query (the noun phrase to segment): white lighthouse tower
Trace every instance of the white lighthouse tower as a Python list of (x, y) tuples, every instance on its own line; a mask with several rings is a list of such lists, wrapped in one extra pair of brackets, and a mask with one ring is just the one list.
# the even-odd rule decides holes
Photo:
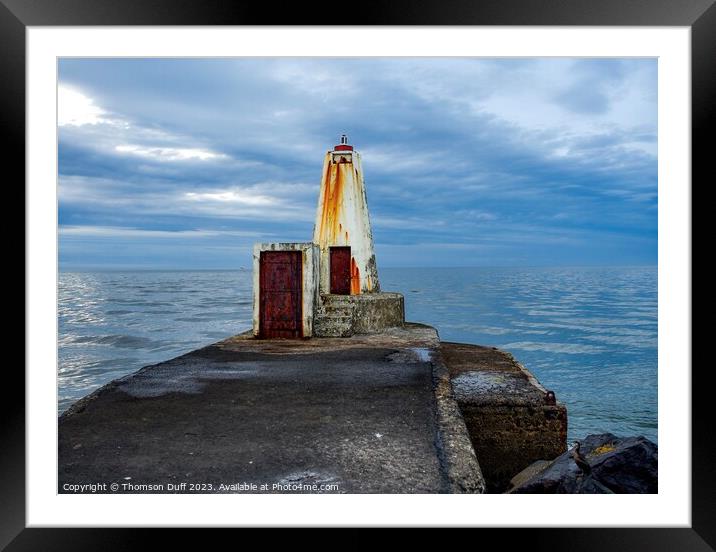
[(379, 292), (380, 290), (360, 155), (348, 142), (348, 138), (344, 133), (339, 144), (325, 154), (313, 239), (320, 249), (320, 293), (325, 294), (354, 295)]

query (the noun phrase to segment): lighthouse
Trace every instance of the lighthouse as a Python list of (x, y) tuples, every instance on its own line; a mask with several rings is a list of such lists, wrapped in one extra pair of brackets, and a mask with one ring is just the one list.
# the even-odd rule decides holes
[(376, 293), (380, 290), (360, 154), (348, 141), (347, 135), (343, 134), (339, 144), (325, 153), (314, 231), (313, 242), (318, 244), (320, 252), (320, 294), (354, 295)]
[(404, 325), (404, 300), (402, 294), (381, 292), (360, 155), (348, 141), (348, 137), (344, 134), (337, 145), (325, 152), (312, 242), (255, 243), (253, 253), (253, 335), (261, 339), (324, 337), (349, 337), (355, 334), (377, 333)]

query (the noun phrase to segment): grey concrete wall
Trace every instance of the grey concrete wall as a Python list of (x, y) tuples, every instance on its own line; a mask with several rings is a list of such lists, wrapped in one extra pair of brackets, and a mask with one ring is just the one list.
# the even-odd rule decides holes
[(490, 492), (503, 492), (507, 487), (512, 477), (534, 462), (540, 460), (551, 460), (564, 452), (566, 448), (567, 410), (563, 405), (545, 406), (480, 405), (476, 406), (458, 401), (466, 425), (474, 448)]
[(405, 320), (404, 309), (404, 299), (401, 293), (376, 293), (357, 296), (354, 301), (353, 330), (355, 334), (369, 334), (390, 327), (398, 327), (403, 325)]
[(404, 300), (402, 294), (396, 293), (367, 293), (358, 295), (343, 295), (325, 294), (321, 295), (322, 303), (317, 311), (314, 327), (314, 335), (318, 337), (346, 337), (358, 334), (373, 334), (389, 328), (402, 327), (405, 321), (404, 312)]
[(488, 492), (504, 492), (512, 477), (537, 460), (550, 460), (562, 454), (566, 449), (568, 419), (566, 407), (541, 385), (536, 378), (508, 353), (491, 347), (454, 343), (441, 343), (441, 350), (450, 372), (452, 387), (487, 484)]
[(302, 311), (303, 333), (304, 337), (311, 337), (313, 333), (314, 314), (319, 302), (319, 268), (320, 256), (317, 244), (310, 242), (291, 243), (283, 242), (275, 243), (255, 243), (253, 250), (253, 314), (252, 327), (254, 336), (259, 335), (260, 305), (260, 252), (265, 251), (300, 251), (302, 255)]

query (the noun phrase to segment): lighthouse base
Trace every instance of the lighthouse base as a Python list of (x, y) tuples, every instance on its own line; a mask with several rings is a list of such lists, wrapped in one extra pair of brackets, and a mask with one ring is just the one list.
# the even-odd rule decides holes
[(314, 318), (313, 331), (313, 337), (349, 337), (353, 335), (377, 333), (387, 328), (403, 326), (405, 322), (404, 301), (403, 295), (399, 293), (373, 293), (369, 294), (349, 295), (322, 294), (320, 304), (317, 308)]

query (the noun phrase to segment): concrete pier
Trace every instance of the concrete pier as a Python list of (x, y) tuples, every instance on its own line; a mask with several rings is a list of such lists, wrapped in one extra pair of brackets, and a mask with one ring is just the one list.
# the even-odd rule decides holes
[(116, 380), (74, 404), (59, 420), (59, 492), (72, 492), (73, 485), (102, 482), (123, 484), (121, 492), (321, 492), (344, 493), (465, 493), (502, 492), (513, 476), (535, 461), (552, 459), (566, 450), (567, 409), (508, 353), (489, 347), (456, 343), (441, 343), (433, 327), (410, 323), (373, 334), (293, 340), (263, 340), (254, 338), (250, 331)]
[(464, 423), (452, 395), (447, 367), (443, 362), (436, 330), (424, 325), (408, 324), (376, 335), (302, 340), (257, 340), (248, 332), (160, 364), (150, 366), (109, 384), (75, 404), (59, 418), (59, 493), (71, 492), (72, 486), (90, 483), (119, 483), (121, 492), (308, 492), (359, 493), (481, 493), (485, 484)]

